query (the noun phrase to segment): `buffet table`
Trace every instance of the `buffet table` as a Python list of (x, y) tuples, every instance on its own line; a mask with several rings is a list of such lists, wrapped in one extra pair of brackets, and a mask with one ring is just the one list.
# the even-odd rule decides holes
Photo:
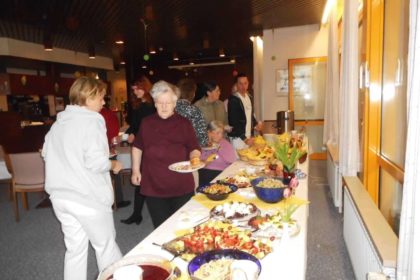
[[(285, 235), (280, 239), (273, 242), (273, 252), (264, 257), (261, 261), (262, 269), (259, 279), (305, 279), (306, 271), (307, 249), (307, 233), (308, 205), (303, 205), (293, 214), (293, 218), (297, 220), (301, 228), (300, 233), (294, 237), (290, 237)], [(172, 260), (173, 255), (164, 250), (156, 244), (161, 244), (177, 237), (176, 232), (183, 229), (190, 228), (199, 223), (209, 215), (209, 210), (193, 198), (129, 252), (125, 257), (133, 256), (141, 254), (157, 254)], [(249, 165), (242, 161), (236, 161), (221, 173), (215, 180), (234, 175), (240, 170), (245, 168)], [(304, 179), (299, 179), (299, 184), (295, 194), (299, 198), (308, 200), (308, 176)], [(256, 197), (252, 188), (240, 189), (236, 192), (245, 198), (252, 199)], [(173, 263), (180, 268), (183, 274), (187, 275), (187, 262), (179, 258), (175, 258)], [(298, 166), (304, 173), (308, 174), (308, 159), (304, 163)], [(229, 201), (230, 197), (226, 200)]]

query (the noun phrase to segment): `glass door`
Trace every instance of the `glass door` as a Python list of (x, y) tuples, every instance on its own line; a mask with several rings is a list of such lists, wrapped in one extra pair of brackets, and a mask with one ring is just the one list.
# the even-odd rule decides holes
[(326, 72), (327, 68), (326, 61), (326, 57), (317, 57), (313, 58), (309, 58), (289, 59), (288, 63), (289, 79), (289, 109), (294, 111), (295, 129), (298, 130), (304, 128), (311, 144), (312, 150), (310, 156), (311, 159), (326, 159), (326, 153), (322, 142), (323, 136), (324, 114), (326, 83)]

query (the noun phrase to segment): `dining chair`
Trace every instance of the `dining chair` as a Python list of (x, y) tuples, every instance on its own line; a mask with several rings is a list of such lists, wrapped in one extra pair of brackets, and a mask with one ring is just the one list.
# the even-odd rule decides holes
[(10, 159), (12, 176), (13, 194), (14, 210), (17, 223), (19, 221), (19, 217), (18, 200), (17, 193), (21, 193), (22, 200), (24, 208), (27, 210), (29, 209), (28, 205), (27, 194), (29, 192), (44, 192), (45, 170), (44, 162), (39, 152), (31, 152), (29, 153), (25, 153), (9, 154)]
[(8, 155), (5, 151), (2, 145), (0, 145), (0, 183), (5, 183), (9, 185), (9, 200), (11, 201), (13, 198), (13, 190), (12, 179), (10, 163), (10, 159)]

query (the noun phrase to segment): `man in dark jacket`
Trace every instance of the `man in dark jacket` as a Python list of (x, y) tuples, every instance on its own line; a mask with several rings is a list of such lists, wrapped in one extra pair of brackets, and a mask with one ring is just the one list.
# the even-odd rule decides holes
[(235, 148), (242, 148), (240, 139), (247, 144), (250, 144), (249, 139), (253, 134), (255, 129), (257, 131), (262, 131), (262, 123), (258, 122), (258, 124), (254, 114), (252, 98), (248, 93), (248, 89), (249, 83), (248, 77), (244, 74), (239, 74), (236, 78), (237, 92), (233, 94), (229, 97), (228, 106), (228, 119), (229, 125), (233, 128), (228, 134), (229, 138), (230, 137)]

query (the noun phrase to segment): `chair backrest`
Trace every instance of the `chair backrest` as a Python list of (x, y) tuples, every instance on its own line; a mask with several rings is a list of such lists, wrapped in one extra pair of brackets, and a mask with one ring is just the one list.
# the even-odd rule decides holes
[(11, 165), (11, 170), (14, 180), (16, 184), (22, 184), (26, 185), (39, 184), (44, 183), (45, 177), (45, 167), (44, 162), (39, 152), (32, 152), (28, 153), (9, 154)]

